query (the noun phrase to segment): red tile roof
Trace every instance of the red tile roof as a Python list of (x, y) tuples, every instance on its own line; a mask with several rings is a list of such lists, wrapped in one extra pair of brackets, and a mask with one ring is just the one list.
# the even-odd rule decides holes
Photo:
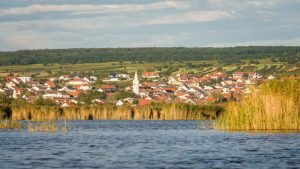
[(144, 72), (143, 75), (144, 77), (148, 77), (159, 76), (157, 72)]
[(148, 99), (140, 99), (139, 102), (139, 106), (142, 106), (151, 104), (152, 101)]

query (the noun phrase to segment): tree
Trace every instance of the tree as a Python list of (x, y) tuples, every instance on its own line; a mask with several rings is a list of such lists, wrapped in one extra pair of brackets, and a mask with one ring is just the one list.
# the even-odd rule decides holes
[(139, 102), (137, 99), (134, 99), (132, 103), (132, 104), (136, 105), (140, 103)]
[(11, 98), (9, 98), (9, 97), (2, 93), (0, 93), (0, 104), (11, 104), (11, 103), (13, 99)]
[(55, 106), (56, 104), (53, 100), (49, 99), (44, 99), (44, 98), (40, 96), (41, 97), (38, 97), (35, 101), (35, 105), (40, 106)]
[(105, 97), (105, 93), (97, 91), (91, 90), (89, 91), (80, 93), (79, 97), (79, 101), (82, 102), (84, 102), (86, 104), (91, 104), (93, 100), (98, 99), (104, 99)]
[(245, 79), (248, 79), (249, 78), (249, 74), (245, 73), (244, 73), (242, 77)]
[(127, 98), (133, 98), (134, 96), (134, 94), (130, 92), (124, 91), (120, 91), (116, 93), (112, 98), (114, 100), (119, 100)]

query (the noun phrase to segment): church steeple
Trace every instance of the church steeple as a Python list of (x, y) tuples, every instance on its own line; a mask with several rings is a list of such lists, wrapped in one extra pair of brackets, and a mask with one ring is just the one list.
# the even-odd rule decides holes
[(137, 71), (135, 71), (135, 74), (133, 82), (133, 86), (131, 87), (133, 87), (133, 91), (134, 93), (139, 95), (139, 82), (137, 74)]

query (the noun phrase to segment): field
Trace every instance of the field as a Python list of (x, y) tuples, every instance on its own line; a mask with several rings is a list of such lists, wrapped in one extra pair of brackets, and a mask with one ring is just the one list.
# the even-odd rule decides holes
[(285, 62), (273, 62), (267, 58), (262, 60), (256, 60), (259, 62), (256, 64), (250, 64), (248, 60), (245, 60), (241, 63), (227, 65), (213, 60), (209, 61), (176, 61), (162, 62), (117, 62), (95, 63), (73, 64), (41, 64), (27, 65), (5, 66), (0, 66), (0, 77), (4, 77), (10, 73), (13, 73), (22, 76), (33, 76), (37, 78), (44, 78), (54, 76), (59, 76), (65, 74), (94, 75), (101, 79), (107, 77), (111, 72), (119, 73), (126, 72), (132, 75), (136, 70), (140, 73), (144, 71), (158, 71), (164, 76), (174, 75), (178, 73), (185, 74), (189, 73), (194, 74), (204, 75), (210, 73), (218, 71), (224, 71), (230, 74), (236, 71), (242, 71), (247, 72), (254, 71), (260, 74), (267, 76), (273, 74), (277, 76), (299, 75), (300, 71), (299, 67), (295, 64), (289, 64)]

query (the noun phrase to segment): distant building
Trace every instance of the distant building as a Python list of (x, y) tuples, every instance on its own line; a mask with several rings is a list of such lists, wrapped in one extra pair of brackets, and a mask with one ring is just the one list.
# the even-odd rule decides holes
[(104, 92), (112, 92), (113, 93), (117, 91), (118, 89), (116, 85), (110, 84), (105, 84), (101, 86), (100, 89)]
[(82, 79), (78, 78), (73, 80), (72, 80), (67, 83), (70, 85), (84, 85), (88, 84), (88, 82)]
[(139, 95), (139, 82), (137, 74), (137, 72), (136, 70), (133, 82), (133, 87), (132, 85), (133, 91), (134, 93), (138, 95)]
[(270, 80), (272, 80), (276, 78), (275, 76), (271, 75), (269, 75), (267, 79)]
[(234, 72), (233, 75), (233, 79), (239, 79), (244, 77), (242, 76), (246, 76), (244, 75), (248, 76), (248, 78), (252, 79), (256, 79), (257, 77), (257, 73), (255, 72)]
[(144, 72), (142, 77), (144, 78), (151, 79), (155, 78), (159, 78), (159, 74), (155, 71), (153, 72)]

